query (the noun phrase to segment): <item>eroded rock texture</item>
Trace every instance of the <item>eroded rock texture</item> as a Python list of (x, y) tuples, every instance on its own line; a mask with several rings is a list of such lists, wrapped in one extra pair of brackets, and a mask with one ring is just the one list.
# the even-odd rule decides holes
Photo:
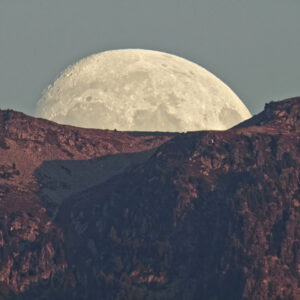
[[(62, 126), (36, 119), (29, 119), (37, 124), (30, 144), (35, 145), (35, 140), (42, 140), (41, 154), (32, 155), (34, 147), (29, 148), (26, 159), (4, 159), (0, 173), (2, 200), (0, 237), (1, 267), (4, 298), (33, 299), (267, 299), (300, 299), (300, 98), (269, 103), (262, 113), (230, 130), (198, 132), (179, 134), (171, 139), (167, 136), (131, 136), (124, 133), (93, 131)], [(13, 139), (6, 133), (1, 139), (2, 153), (17, 152), (15, 144), (23, 145), (22, 134), (5, 120), (6, 132), (18, 132)], [(55, 134), (63, 131), (61, 139), (40, 137), (46, 125), (56, 127)], [(78, 148), (75, 137), (71, 143), (67, 141), (73, 130), (80, 132), (85, 147)], [(120, 154), (116, 160), (87, 160), (110, 154), (111, 149)], [(123, 163), (123, 152), (140, 154)], [(91, 170), (93, 177), (85, 181), (79, 176), (80, 168), (85, 175)], [(102, 150), (108, 135), (110, 139), (108, 150)], [(15, 115), (15, 122), (28, 118), (22, 115)], [(22, 165), (22, 160), (31, 165), (29, 172)], [(105, 175), (104, 170), (110, 170), (115, 165), (115, 171)], [(92, 132), (96, 137), (87, 138)], [(142, 152), (158, 147), (155, 151)]]
[[(40, 119), (36, 119), (14, 111), (0, 111), (0, 275), (1, 289), (4, 299), (9, 299), (13, 297), (22, 298), (23, 292), (33, 287), (34, 292), (28, 295), (28, 299), (34, 299), (36, 293), (36, 299), (41, 299), (40, 289), (48, 293), (44, 286), (50, 281), (49, 290), (58, 282), (67, 280), (68, 263), (65, 254), (65, 246), (66, 239), (61, 229), (54, 221), (56, 215), (63, 200), (75, 192), (78, 192), (105, 180), (118, 173), (130, 165), (134, 165), (148, 158), (157, 146), (171, 138), (167, 135), (155, 135), (147, 134), (136, 137), (128, 134), (114, 131), (86, 129), (59, 125), (52, 122)], [(50, 291), (49, 298), (53, 297)]]

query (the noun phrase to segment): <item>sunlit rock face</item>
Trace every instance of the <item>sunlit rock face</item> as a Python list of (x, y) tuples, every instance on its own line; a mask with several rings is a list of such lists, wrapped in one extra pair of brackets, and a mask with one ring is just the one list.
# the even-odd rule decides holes
[(251, 116), (248, 110), (242, 102), (229, 87), (208, 71), (196, 64), (182, 58), (162, 52), (136, 49), (128, 49), (103, 52), (83, 59), (64, 71), (53, 84), (44, 93), (37, 105), (37, 115), (60, 123), (86, 127), (106, 129), (114, 129), (126, 131), (165, 131), (176, 132), (215, 129), (220, 130), (227, 129)]

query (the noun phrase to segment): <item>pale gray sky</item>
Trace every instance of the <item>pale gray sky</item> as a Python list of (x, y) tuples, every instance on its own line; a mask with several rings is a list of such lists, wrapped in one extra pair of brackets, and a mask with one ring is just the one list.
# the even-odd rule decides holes
[(254, 114), (262, 110), (265, 102), (300, 95), (300, 0), (141, 0), (0, 0), (0, 108), (11, 108), (33, 115), (36, 103), (42, 92), (67, 66), (88, 55), (106, 50), (128, 48), (142, 48), (168, 52), (191, 60), (208, 69), (231, 87)]

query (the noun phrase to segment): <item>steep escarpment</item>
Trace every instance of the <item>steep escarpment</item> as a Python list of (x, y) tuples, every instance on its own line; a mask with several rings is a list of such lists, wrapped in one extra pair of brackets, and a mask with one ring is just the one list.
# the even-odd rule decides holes
[(172, 138), (167, 134), (130, 134), (112, 131), (91, 130), (59, 125), (49, 121), (27, 117), (20, 113), (5, 111), (0, 113), (0, 282), (0, 296), (4, 299), (213, 299), (300, 299), (300, 146), (299, 125), (300, 99), (295, 98), (269, 104), (262, 113), (227, 131), (208, 131), (179, 134)]
[(64, 247), (65, 237), (59, 226), (55, 224), (53, 220), (64, 198), (75, 192), (79, 192), (120, 172), (129, 165), (138, 163), (151, 155), (151, 150), (171, 137), (147, 134), (143, 136), (135, 137), (128, 134), (114, 131), (86, 129), (60, 125), (46, 120), (33, 118), (17, 112), (8, 110), (0, 112), (0, 281), (7, 292), (5, 297), (9, 297), (13, 294), (19, 295), (30, 286), (55, 277), (65, 273), (67, 266)]
[[(77, 277), (74, 281), (78, 286), (77, 294), (72, 294), (74, 299), (90, 299), (99, 295), (104, 299), (299, 299), (300, 265), (300, 160), (299, 113), (299, 99), (294, 99), (268, 105), (265, 114), (272, 115), (266, 125), (256, 122), (223, 132), (200, 132), (181, 134), (161, 146), (151, 158), (141, 165), (114, 177), (102, 184), (71, 197), (64, 205), (58, 218), (58, 222), (68, 238), (66, 253), (69, 261), (73, 264)], [(287, 110), (293, 117), (286, 115)]]

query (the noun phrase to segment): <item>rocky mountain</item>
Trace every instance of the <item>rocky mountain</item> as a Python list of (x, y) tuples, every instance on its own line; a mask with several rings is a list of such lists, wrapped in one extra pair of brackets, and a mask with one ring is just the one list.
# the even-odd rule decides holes
[(59, 125), (48, 121), (29, 117), (12, 111), (2, 111), (0, 115), (0, 186), (1, 190), (0, 209), (0, 275), (2, 299), (260, 299), (300, 299), (300, 97), (268, 104), (263, 112), (227, 131), (208, 131), (184, 133), (175, 135), (146, 133), (134, 134), (113, 131), (91, 130)]
[(10, 294), (20, 295), (35, 283), (55, 277), (57, 273), (63, 272), (67, 267), (64, 246), (64, 235), (59, 226), (53, 221), (63, 199), (74, 193), (99, 183), (120, 172), (125, 168), (147, 159), (155, 148), (171, 137), (167, 135), (149, 134), (140, 135), (136, 137), (122, 132), (103, 130), (84, 129), (68, 126), (63, 126), (46, 120), (33, 118), (17, 112), (7, 110), (0, 112), (0, 281), (2, 285), (0, 292), (4, 294), (3, 298), (12, 297)]

